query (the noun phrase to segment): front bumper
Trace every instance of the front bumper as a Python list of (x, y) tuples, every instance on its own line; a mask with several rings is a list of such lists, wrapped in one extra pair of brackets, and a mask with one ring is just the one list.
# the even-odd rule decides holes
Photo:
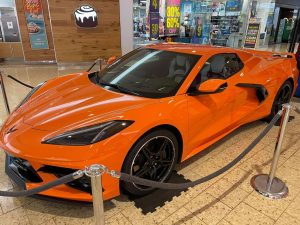
[[(75, 169), (64, 168), (45, 165), (43, 165), (38, 169), (32, 168), (31, 162), (6, 154), (5, 171), (12, 181), (23, 190), (24, 190), (40, 186), (50, 181), (71, 173), (75, 172)], [(76, 180), (40, 193), (42, 195), (73, 200), (84, 201), (90, 201), (92, 200), (90, 179), (84, 175), (83, 177)]]

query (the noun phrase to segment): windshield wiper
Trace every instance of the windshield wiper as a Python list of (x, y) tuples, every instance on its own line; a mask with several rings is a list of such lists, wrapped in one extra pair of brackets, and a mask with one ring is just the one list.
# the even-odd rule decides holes
[(136, 92), (130, 90), (120, 86), (120, 85), (109, 83), (103, 82), (99, 82), (99, 84), (110, 87), (112, 87), (118, 90), (123, 93), (130, 94), (138, 96), (140, 96), (140, 94)]

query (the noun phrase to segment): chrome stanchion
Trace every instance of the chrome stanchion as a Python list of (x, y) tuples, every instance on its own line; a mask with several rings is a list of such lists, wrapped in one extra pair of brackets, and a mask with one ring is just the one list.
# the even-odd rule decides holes
[(102, 69), (102, 57), (99, 61), (99, 71), (103, 70)]
[(93, 203), (94, 215), (95, 225), (103, 225), (105, 224), (104, 213), (104, 208), (102, 190), (102, 174), (107, 170), (105, 166), (96, 164), (86, 167), (85, 174), (91, 178), (92, 193), (93, 199)]
[(0, 70), (0, 82), (2, 94), (4, 102), (4, 103), (6, 110), (6, 111), (9, 116), (10, 112), (10, 109), (8, 101), (6, 92), (3, 79), (3, 76)]
[(286, 197), (288, 194), (288, 188), (284, 182), (275, 176), (276, 171), (282, 146), (287, 123), (288, 123), (290, 111), (293, 107), (289, 104), (284, 104), (283, 107), (283, 112), (280, 125), (279, 132), (277, 139), (276, 145), (276, 149), (275, 149), (272, 163), (269, 175), (265, 174), (261, 174), (254, 176), (251, 180), (251, 184), (254, 189), (259, 193), (266, 197), (274, 199), (278, 199)]

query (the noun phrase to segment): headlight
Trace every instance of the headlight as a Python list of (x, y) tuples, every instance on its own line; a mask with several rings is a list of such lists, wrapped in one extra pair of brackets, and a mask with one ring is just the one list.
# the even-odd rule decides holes
[(114, 120), (116, 121), (112, 121), (103, 123), (82, 128), (71, 131), (66, 132), (54, 137), (42, 142), (42, 143), (47, 144), (63, 145), (76, 146), (80, 146), (92, 144), (100, 141), (112, 136), (113, 135), (121, 131), (132, 124), (135, 121), (130, 121)]
[(21, 107), (24, 103), (28, 101), (33, 94), (41, 87), (43, 86), (45, 82), (43, 83), (41, 83), (39, 84), (30, 91), (27, 95), (21, 102), (18, 106), (17, 108)]

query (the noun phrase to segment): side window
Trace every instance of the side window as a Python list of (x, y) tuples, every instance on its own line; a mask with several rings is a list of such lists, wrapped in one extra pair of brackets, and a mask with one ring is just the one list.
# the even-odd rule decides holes
[(241, 60), (236, 53), (223, 53), (222, 54), (218, 54), (213, 56), (206, 62), (193, 82), (190, 88), (189, 87), (189, 92), (194, 91), (196, 90), (199, 85), (209, 79), (227, 79), (241, 70), (244, 66), (243, 62)]

